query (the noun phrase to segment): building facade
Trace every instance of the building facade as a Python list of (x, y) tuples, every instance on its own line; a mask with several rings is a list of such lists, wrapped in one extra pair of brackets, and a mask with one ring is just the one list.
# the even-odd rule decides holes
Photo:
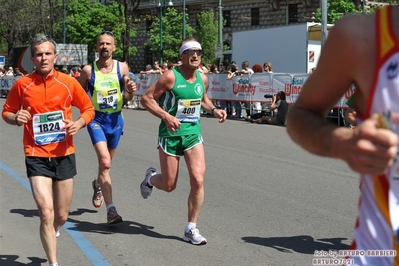
[[(319, 1), (307, 0), (289, 0), (282, 2), (276, 0), (264, 1), (242, 0), (223, 0), (221, 6), (223, 18), (225, 22), (223, 29), (223, 43), (232, 49), (231, 45), (232, 41), (232, 32), (239, 31), (265, 28), (267, 27), (292, 24), (296, 23), (311, 22), (315, 20), (315, 13), (319, 5)], [(157, 55), (150, 54), (148, 49), (145, 44), (148, 40), (148, 29), (152, 22), (148, 18), (149, 16), (158, 16), (160, 2), (152, 0), (145, 0), (140, 2), (139, 7), (132, 12), (139, 22), (133, 25), (137, 33), (135, 37), (131, 39), (131, 43), (138, 48), (137, 54), (130, 57), (130, 64), (132, 69), (136, 72), (144, 69), (145, 65), (154, 63), (153, 61), (158, 60)], [(185, 0), (186, 12), (190, 18), (187, 22), (191, 27), (196, 28), (196, 15), (204, 11), (213, 10), (217, 15), (220, 8), (218, 1), (207, 1)], [(183, 0), (172, 0), (173, 6), (181, 13), (183, 9)], [(165, 4), (169, 4), (168, 0)]]
[[(165, 6), (173, 3), (173, 7), (177, 9), (179, 12), (183, 12), (183, 1), (189, 18), (187, 22), (192, 28), (196, 29), (196, 17), (200, 12), (213, 10), (217, 15), (221, 7), (223, 19), (225, 22), (222, 32), (223, 44), (231, 49), (232, 39), (232, 33), (238, 31), (250, 30), (285, 25), (309, 22), (315, 22), (315, 15), (320, 5), (319, 0), (288, 0), (284, 1), (276, 0), (259, 1), (253, 0), (201, 0), (141, 0), (138, 7), (131, 11), (136, 22), (132, 26), (136, 31), (136, 36), (130, 40), (131, 44), (137, 47), (138, 50), (136, 56), (130, 56), (130, 65), (133, 71), (137, 72), (144, 69), (146, 64), (150, 64), (159, 59), (157, 54), (151, 54), (145, 44), (149, 39), (148, 30), (152, 23), (151, 16), (159, 16), (159, 10), (161, 3)], [(373, 3), (362, 0), (352, 0), (357, 5)]]

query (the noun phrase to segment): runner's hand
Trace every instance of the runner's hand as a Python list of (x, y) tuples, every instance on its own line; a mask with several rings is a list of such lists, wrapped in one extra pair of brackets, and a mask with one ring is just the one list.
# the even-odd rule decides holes
[[(384, 173), (388, 167), (392, 165), (398, 151), (397, 146), (399, 142), (398, 135), (388, 129), (381, 128), (380, 123), (380, 114), (374, 114), (354, 129), (349, 131), (351, 135), (340, 150), (342, 153), (342, 159), (345, 160), (352, 169), (362, 174), (369, 174), (376, 175)], [(391, 121), (391, 122), (395, 123), (395, 115), (393, 115)]]
[(79, 128), (76, 123), (76, 122), (66, 119), (65, 119), (62, 121), (66, 124), (65, 125), (63, 129), (65, 132), (66, 130), (67, 135), (73, 136), (74, 135), (78, 132)]
[(30, 113), (31, 107), (29, 106), (25, 111), (22, 107), (21, 109), (17, 111), (16, 116), (16, 121), (17, 125), (21, 126), (22, 125), (27, 123), (31, 118), (32, 117)]
[(181, 124), (179, 120), (175, 117), (168, 114), (167, 115), (164, 120), (166, 125), (166, 126), (170, 132), (175, 133), (180, 129)]

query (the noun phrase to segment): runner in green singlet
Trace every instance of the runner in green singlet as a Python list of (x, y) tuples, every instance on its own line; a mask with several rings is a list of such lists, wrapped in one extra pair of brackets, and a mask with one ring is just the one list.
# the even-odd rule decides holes
[(220, 123), (226, 121), (227, 113), (223, 110), (218, 110), (207, 96), (208, 80), (206, 76), (198, 70), (202, 55), (201, 45), (192, 37), (181, 42), (180, 53), (182, 65), (170, 71), (165, 72), (148, 90), (142, 97), (141, 103), (148, 111), (162, 120), (159, 127), (158, 145), (161, 173), (157, 173), (155, 169), (151, 167), (147, 170), (145, 178), (140, 187), (143, 198), (149, 198), (154, 185), (158, 189), (170, 192), (176, 188), (180, 158), (183, 155), (189, 172), (191, 188), (188, 199), (188, 223), (185, 229), (183, 240), (196, 245), (206, 244), (207, 240), (200, 234), (196, 226), (198, 215), (204, 199), (204, 189), (205, 157), (200, 122), (200, 112), (201, 108), (217, 117)]

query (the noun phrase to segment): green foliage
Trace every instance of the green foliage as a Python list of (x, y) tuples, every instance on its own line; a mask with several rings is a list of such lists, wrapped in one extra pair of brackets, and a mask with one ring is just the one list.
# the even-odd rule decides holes
[[(336, 20), (340, 19), (343, 15), (355, 13), (359, 13), (359, 12), (356, 8), (355, 4), (350, 0), (328, 0), (327, 3), (328, 7), (327, 8), (327, 23), (330, 24), (334, 24)], [(321, 22), (321, 8), (317, 8), (316, 18), (318, 22)]]
[[(183, 32), (182, 24), (183, 18), (183, 13), (178, 11), (174, 8), (166, 8), (165, 13), (162, 17), (162, 21), (163, 57), (163, 61), (170, 60), (168, 61), (177, 62), (179, 59), (179, 45), (182, 40)], [(150, 38), (146, 45), (148, 45), (150, 50), (154, 55), (154, 57), (160, 59), (160, 18), (156, 17), (149, 30)], [(186, 15), (186, 38), (192, 37), (195, 30), (187, 23), (189, 19), (187, 12)]]
[[(50, 36), (58, 43), (62, 43), (64, 38), (64, 2), (66, 13), (65, 25), (66, 31), (66, 43), (84, 44), (88, 44), (89, 54), (89, 59), (94, 59), (96, 40), (99, 33), (104, 30), (110, 30), (114, 33), (117, 47), (115, 54), (115, 58), (122, 59), (123, 49), (122, 43), (128, 44), (128, 40), (122, 38), (122, 36), (135, 36), (135, 31), (127, 28), (124, 8), (126, 1), (113, 0), (113, 4), (102, 5), (99, 1), (84, 0), (0, 0), (0, 48), (10, 53), (13, 47), (27, 46), (34, 35), (38, 33), (43, 33)], [(135, 55), (137, 48), (130, 44), (128, 48), (124, 47), (131, 55)], [(126, 29), (130, 31), (125, 35)]]
[(197, 30), (198, 40), (201, 44), (203, 52), (202, 61), (206, 63), (212, 63), (216, 61), (215, 54), (215, 46), (218, 42), (218, 19), (214, 12), (215, 11), (205, 11), (197, 14), (197, 20), (199, 25)]
[[(122, 34), (125, 29), (125, 19), (123, 13), (123, 6), (121, 7), (115, 2), (111, 5), (105, 5), (98, 3), (90, 4), (90, 0), (71, 0), (67, 7), (67, 35), (66, 37), (67, 43), (84, 44), (88, 44), (89, 57), (94, 58), (97, 37), (99, 33), (105, 30), (112, 31), (115, 37), (116, 49), (113, 56), (117, 59), (122, 59)], [(136, 51), (136, 47), (131, 47), (129, 50), (133, 56)], [(135, 33), (131, 31), (129, 35), (134, 35)], [(87, 12), (82, 12), (83, 9)]]
[[(351, 0), (330, 0), (326, 3), (328, 4), (327, 13), (327, 23), (334, 24), (336, 20), (340, 19), (343, 16), (348, 14), (371, 13), (375, 13), (377, 9), (381, 8), (383, 6), (376, 4), (369, 6), (362, 6), (362, 1), (360, 2), (361, 6), (357, 7), (355, 5)], [(321, 8), (317, 9), (316, 17), (317, 21), (321, 23)], [(395, 4), (395, 0), (389, 0), (390, 4)], [(364, 1), (365, 5), (368, 1)]]

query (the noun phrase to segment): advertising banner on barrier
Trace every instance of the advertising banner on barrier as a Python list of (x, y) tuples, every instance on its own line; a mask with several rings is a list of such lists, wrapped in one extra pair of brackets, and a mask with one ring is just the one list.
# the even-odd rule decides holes
[[(243, 102), (257, 102), (266, 103), (271, 101), (271, 98), (265, 98), (266, 94), (273, 95), (280, 91), (284, 91), (286, 95), (286, 99), (287, 103), (292, 104), (297, 100), (303, 86), (310, 75), (306, 73), (302, 74), (276, 73), (258, 73), (250, 75), (247, 74), (236, 76), (229, 80), (227, 78), (227, 74), (206, 74), (208, 78), (209, 88), (207, 94), (210, 99), (213, 100), (238, 101)], [(138, 89), (137, 87), (136, 95), (143, 95), (153, 83), (159, 78), (160, 74), (152, 74), (146, 75), (144, 74), (139, 76), (137, 83)], [(355, 88), (352, 86), (341, 98), (334, 107), (339, 108), (347, 108), (346, 102), (354, 92)]]
[(13, 86), (17, 79), (21, 78), (20, 77), (6, 76), (0, 78), (0, 90), (10, 90), (12, 86)]
[(309, 74), (295, 74), (291, 75), (291, 80), (290, 82), (285, 84), (284, 87), (284, 91), (286, 95), (286, 99), (287, 103), (291, 104), (295, 102), (297, 99), (304, 84), (309, 76)]
[(208, 79), (208, 82), (209, 86), (207, 96), (211, 99), (219, 100), (226, 99), (229, 97), (227, 96), (232, 94), (231, 93), (232, 85), (231, 87), (232, 82), (231, 80), (227, 80), (227, 74), (209, 74), (207, 75)]
[(143, 95), (159, 77), (161, 75), (159, 74), (147, 74), (149, 75), (143, 74), (137, 75), (138, 79), (136, 80), (136, 84), (137, 88), (135, 94), (136, 95)]
[[(273, 94), (275, 94), (280, 91), (284, 91), (287, 95), (286, 88), (290, 86), (291, 86), (292, 78), (290, 74), (278, 73), (274, 73), (276, 74), (272, 74), (272, 83), (271, 85), (273, 89)], [(292, 103), (287, 99), (286, 99), (287, 103)]]

